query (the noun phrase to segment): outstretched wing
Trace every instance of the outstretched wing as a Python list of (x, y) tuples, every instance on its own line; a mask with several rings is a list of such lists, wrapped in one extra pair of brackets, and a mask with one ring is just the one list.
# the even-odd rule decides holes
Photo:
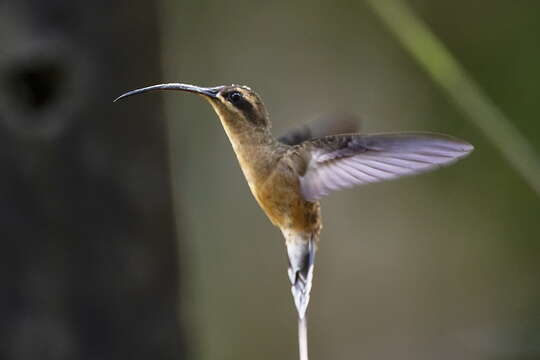
[(350, 133), (358, 132), (360, 122), (358, 118), (352, 115), (345, 113), (335, 113), (330, 115), (324, 116), (318, 119), (292, 129), (277, 139), (281, 142), (288, 145), (294, 146), (306, 141), (331, 135)]
[(367, 183), (372, 183), (424, 172), (441, 166), (450, 164), (467, 155), (473, 150), (473, 146), (466, 142), (446, 135), (430, 133), (391, 133), (387, 134), (361, 135), (355, 134), (336, 135), (305, 142), (299, 146), (303, 152), (307, 152), (309, 160), (305, 171), (300, 178), (300, 183), (302, 194), (307, 201), (315, 201), (331, 192)]

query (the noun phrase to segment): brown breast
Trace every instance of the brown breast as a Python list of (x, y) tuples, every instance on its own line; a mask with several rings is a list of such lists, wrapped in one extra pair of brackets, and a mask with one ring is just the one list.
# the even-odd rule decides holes
[(291, 147), (283, 145), (255, 146), (238, 146), (241, 142), (237, 141), (233, 146), (246, 179), (254, 196), (272, 223), (282, 229), (287, 229), (308, 234), (318, 234), (321, 228), (320, 219), (320, 207), (318, 202), (314, 203), (305, 201), (300, 193), (299, 174), (305, 161)]
[(285, 159), (279, 162), (269, 176), (259, 182), (258, 186), (254, 186), (254, 194), (258, 202), (265, 212), (273, 224), (279, 227), (305, 233), (314, 234), (318, 235), (321, 227), (320, 218), (320, 206), (318, 202), (313, 203), (305, 201), (300, 194), (299, 181), (296, 172)]

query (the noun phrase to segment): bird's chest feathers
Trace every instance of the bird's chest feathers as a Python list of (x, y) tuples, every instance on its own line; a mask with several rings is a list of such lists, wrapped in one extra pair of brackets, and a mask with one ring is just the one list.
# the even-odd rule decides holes
[(285, 152), (277, 145), (268, 140), (269, 134), (263, 132), (241, 131), (237, 128), (232, 127), (229, 123), (221, 121), (228, 136), (251, 191), (257, 201), (272, 223), (281, 228), (286, 228), (310, 231), (312, 227), (318, 229), (318, 225), (314, 227), (315, 219), (318, 215), (318, 209), (311, 209), (312, 203), (305, 202), (300, 193), (298, 175), (292, 166), (291, 161), (287, 156), (283, 156)]
[(266, 161), (256, 161), (256, 157), (252, 151), (247, 158), (239, 156), (239, 161), (253, 195), (272, 223), (281, 228), (295, 229), (303, 231), (311, 227), (310, 213), (309, 204), (300, 196), (298, 176), (287, 163), (287, 159), (266, 159)]
[(254, 147), (240, 149), (235, 149), (240, 166), (252, 193), (258, 202), (265, 211), (271, 206), (271, 202), (275, 207), (276, 203), (285, 201), (284, 192), (288, 192), (291, 184), (285, 181), (286, 174), (282, 171), (279, 160), (272, 158), (271, 154), (268, 154), (266, 150), (262, 150)]

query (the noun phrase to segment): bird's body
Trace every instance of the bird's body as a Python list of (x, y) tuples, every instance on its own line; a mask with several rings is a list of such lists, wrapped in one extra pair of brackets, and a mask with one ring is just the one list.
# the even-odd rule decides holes
[(300, 177), (306, 170), (310, 155), (302, 147), (289, 145), (278, 141), (271, 133), (269, 119), (266, 118), (265, 126), (250, 131), (244, 124), (232, 121), (227, 117), (220, 105), (214, 105), (215, 110), (220, 116), (221, 122), (232, 145), (243, 173), (254, 197), (273, 225), (277, 226), (281, 231), (285, 239), (289, 264), (288, 274), (292, 285), (292, 292), (299, 315), (303, 320), (309, 301), (314, 255), (321, 227), (320, 205), (318, 201), (308, 201), (302, 196), (300, 186)]
[[(271, 133), (269, 120), (267, 116), (263, 126), (259, 126), (254, 129), (242, 122), (231, 120), (219, 105), (213, 105), (219, 115), (224, 129), (231, 143), (247, 182), (253, 195), (272, 223), (282, 229), (304, 232), (312, 232), (318, 225), (313, 224), (312, 217), (307, 215), (317, 211), (318, 207), (302, 198), (300, 190), (299, 175), (306, 166), (306, 160), (298, 150), (292, 146), (279, 142)], [(259, 110), (265, 114), (264, 109)]]
[(203, 88), (185, 84), (161, 84), (128, 92), (119, 98), (154, 90), (178, 90), (196, 93), (206, 98), (217, 113), (228, 137), (253, 195), (272, 223), (280, 229), (285, 239), (289, 264), (288, 272), (293, 296), (299, 319), (300, 360), (307, 360), (306, 310), (309, 302), (317, 244), (322, 225), (319, 199), (331, 192), (358, 185), (386, 180), (421, 172), (451, 163), (468, 154), (473, 148), (469, 143), (445, 135), (429, 133), (405, 133), (366, 135), (352, 133), (339, 134), (339, 127), (330, 133), (314, 135), (303, 129), (277, 140), (272, 134), (269, 116), (259, 96), (248, 87), (234, 85)]

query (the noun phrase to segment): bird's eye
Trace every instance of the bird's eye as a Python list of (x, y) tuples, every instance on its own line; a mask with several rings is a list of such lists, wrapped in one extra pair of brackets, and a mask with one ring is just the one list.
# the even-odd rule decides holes
[(237, 91), (232, 91), (234, 92), (229, 93), (227, 97), (228, 100), (232, 103), (236, 105), (242, 102), (243, 98), (242, 94), (241, 93)]

